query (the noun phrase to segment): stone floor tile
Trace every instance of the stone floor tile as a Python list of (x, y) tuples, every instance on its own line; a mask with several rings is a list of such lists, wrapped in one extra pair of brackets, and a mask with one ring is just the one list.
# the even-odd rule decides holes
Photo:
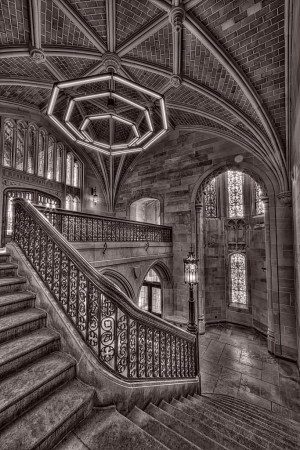
[(237, 397), (241, 399), (242, 400), (250, 402), (266, 409), (271, 410), (271, 402), (256, 395), (245, 391), (240, 389), (238, 392)]
[(210, 345), (211, 339), (206, 338), (206, 335), (200, 335), (198, 338), (198, 340), (199, 344), (203, 346), (208, 347), (209, 343)]
[(238, 392), (238, 388), (232, 387), (227, 385), (227, 383), (221, 382), (218, 381), (218, 382), (214, 390), (214, 393), (219, 394), (229, 395), (230, 396), (237, 397)]
[(220, 335), (224, 330), (226, 326), (225, 324), (225, 326), (221, 324), (218, 324), (214, 325), (210, 325), (208, 330), (209, 330), (210, 333), (212, 333)]
[(200, 369), (201, 375), (203, 372), (214, 376), (219, 376), (223, 368), (215, 363), (210, 362), (203, 359), (201, 359), (200, 362)]
[(270, 383), (251, 377), (252, 376), (243, 375), (241, 381), (241, 386), (240, 390), (243, 391), (254, 394), (272, 402), (273, 401), (277, 403), (281, 403), (280, 387)]
[(248, 351), (244, 351), (241, 353), (240, 362), (243, 364), (250, 365), (248, 366), (254, 367), (258, 369), (262, 369), (263, 365), (263, 363), (261, 359), (256, 356), (257, 355), (253, 353), (255, 352)]
[(227, 344), (226, 344), (224, 348), (221, 356), (224, 357), (231, 359), (233, 359), (239, 361), (239, 359), (241, 355), (242, 350), (240, 348)]
[(247, 350), (248, 348), (248, 341), (244, 342), (245, 341), (241, 342), (238, 337), (234, 338), (230, 336), (221, 335), (219, 339), (219, 342), (227, 343), (227, 344), (238, 347), (238, 348)]
[(268, 356), (269, 354), (267, 347), (264, 347), (260, 345), (252, 343), (249, 343), (249, 350), (262, 355)]
[(278, 362), (279, 366), (279, 373), (284, 376), (287, 377), (295, 378), (295, 379), (299, 378), (299, 371), (296, 364), (288, 361), (283, 360), (279, 360)]
[(218, 377), (204, 372), (201, 372), (201, 393), (213, 393), (217, 383), (218, 379)]
[(200, 345), (199, 346), (199, 357), (201, 358), (206, 350), (207, 348), (206, 346)]
[(220, 358), (220, 357), (225, 346), (225, 343), (220, 342), (212, 340), (206, 350), (203, 356), (203, 359), (210, 361), (217, 362)]
[(218, 382), (218, 383), (222, 383), (227, 385), (227, 386), (235, 388), (239, 388), (240, 386), (242, 374), (240, 373), (224, 367), (219, 377)]
[(219, 365), (223, 366), (241, 373), (244, 374), (251, 376), (255, 378), (261, 379), (261, 370), (254, 367), (249, 366), (227, 358), (221, 357), (219, 361)]
[(275, 365), (263, 362), (262, 376), (262, 380), (272, 384), (279, 385), (279, 373), (276, 366)]
[(279, 403), (284, 406), (300, 414), (300, 384), (296, 381), (295, 381), (290, 378), (284, 377), (280, 375), (280, 385), (281, 401), (275, 403)]

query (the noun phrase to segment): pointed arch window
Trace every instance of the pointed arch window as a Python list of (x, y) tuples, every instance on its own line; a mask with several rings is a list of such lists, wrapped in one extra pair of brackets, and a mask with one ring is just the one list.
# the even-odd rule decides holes
[(53, 137), (49, 137), (48, 143), (47, 162), (47, 178), (51, 180), (53, 179), (54, 169), (54, 148), (55, 142)]
[(44, 177), (45, 154), (46, 144), (46, 135), (44, 131), (42, 129), (39, 134), (39, 140), (38, 159), (38, 176)]
[(37, 135), (37, 131), (35, 127), (32, 125), (30, 125), (28, 131), (28, 140), (27, 161), (27, 173), (29, 173), (33, 174), (34, 172), (34, 166), (36, 147)]
[(216, 178), (212, 178), (212, 179), (207, 185), (204, 194), (205, 192), (205, 214), (206, 218), (216, 218), (217, 216), (217, 206), (216, 185)]
[(3, 161), (3, 165), (7, 167), (11, 167), (12, 165), (13, 151), (14, 131), (14, 125), (12, 121), (10, 120), (6, 120), (4, 126), (4, 144)]
[(235, 253), (230, 256), (230, 269), (231, 291), (231, 303), (247, 304), (246, 279), (246, 258), (244, 254), (239, 253)]
[(264, 204), (261, 198), (262, 196), (262, 190), (260, 186), (256, 181), (255, 184), (255, 205), (256, 215), (263, 215), (264, 213)]
[(243, 194), (244, 174), (236, 170), (230, 170), (227, 172), (228, 176), (228, 215), (230, 218), (239, 217), (244, 217), (244, 207)]
[(68, 185), (72, 185), (72, 163), (73, 157), (72, 159), (72, 154), (69, 152), (67, 155), (66, 172), (66, 184)]
[(75, 195), (73, 202), (73, 209), (74, 211), (78, 211), (79, 209), (79, 198), (76, 196)]
[(25, 143), (25, 135), (26, 131), (24, 122), (19, 122), (17, 125), (17, 134), (16, 155), (16, 164), (15, 166), (17, 170), (24, 170), (24, 163)]
[(71, 195), (67, 195), (66, 198), (66, 210), (72, 210), (73, 208), (73, 199)]
[(73, 175), (74, 183), (74, 187), (79, 187), (79, 178), (80, 170), (80, 166), (78, 162), (79, 161), (75, 161), (74, 166), (74, 177)]
[(57, 182), (61, 182), (62, 180), (62, 166), (63, 150), (63, 146), (62, 144), (58, 144), (57, 149), (56, 168), (56, 180)]
[(154, 269), (150, 269), (145, 278), (140, 292), (139, 301), (139, 307), (144, 310), (152, 313), (156, 315), (161, 316), (162, 312), (162, 295), (160, 278)]

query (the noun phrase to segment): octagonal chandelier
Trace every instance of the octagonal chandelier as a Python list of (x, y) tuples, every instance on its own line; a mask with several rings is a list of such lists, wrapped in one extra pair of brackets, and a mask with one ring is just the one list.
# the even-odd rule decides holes
[[(73, 141), (83, 146), (103, 153), (107, 155), (118, 155), (143, 151), (149, 147), (167, 131), (168, 127), (164, 97), (160, 94), (120, 76), (113, 72), (89, 77), (54, 83), (47, 111), (49, 118)], [(108, 120), (109, 136), (112, 135), (110, 128), (115, 126), (116, 122), (129, 128), (128, 139), (115, 145), (111, 137), (106, 141), (96, 139), (89, 131), (92, 124), (98, 122), (104, 126), (104, 122)], [(156, 130), (148, 107), (138, 102), (116, 92), (116, 87), (119, 84), (123, 88), (130, 88), (130, 92), (135, 91), (141, 93), (150, 98), (149, 102), (154, 101), (159, 104), (161, 121), (161, 125), (160, 129)], [(74, 114), (74, 108), (76, 103), (85, 102), (92, 102), (96, 100), (107, 98), (107, 110), (103, 112), (86, 115), (79, 126), (72, 123), (72, 117)], [(136, 119), (136, 121), (129, 120), (116, 112), (114, 106), (116, 100), (125, 106), (138, 110), (145, 115), (143, 117), (145, 126), (142, 133)], [(63, 119), (56, 118), (55, 111), (59, 93), (64, 91), (68, 94), (73, 87), (72, 94), (64, 112)], [(82, 87), (89, 88), (94, 88), (92, 93), (84, 93), (80, 94), (74, 91), (74, 90)], [(108, 82), (108, 88), (99, 87), (100, 82), (103, 86), (103, 82)], [(103, 104), (101, 108), (103, 111)]]

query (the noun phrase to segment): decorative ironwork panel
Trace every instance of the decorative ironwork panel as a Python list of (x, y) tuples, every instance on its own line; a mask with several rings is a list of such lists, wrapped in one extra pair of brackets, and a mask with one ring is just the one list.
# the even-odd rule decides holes
[(207, 185), (205, 189), (205, 214), (206, 218), (216, 218), (217, 216), (217, 205), (216, 184), (216, 178), (212, 178), (212, 179)]
[(130, 320), (129, 335), (129, 377), (133, 378), (137, 377), (137, 325), (136, 321)]
[(243, 217), (244, 215), (243, 189), (244, 173), (234, 170), (230, 170), (227, 172), (228, 180), (228, 217)]
[(157, 378), (160, 376), (160, 370), (159, 372), (160, 364), (160, 354), (159, 350), (160, 338), (160, 333), (158, 330), (154, 330), (153, 349), (153, 376)]
[[(98, 350), (99, 328), (99, 310), (98, 291), (94, 285), (90, 282), (88, 282), (88, 309), (87, 307), (88, 312), (86, 320), (87, 326), (87, 341), (91, 347), (96, 349), (96, 351)], [(73, 307), (71, 303), (69, 307)]]
[(100, 303), (101, 307), (100, 322), (101, 322), (100, 353), (100, 358), (112, 368), (114, 369), (115, 351), (115, 345), (116, 313), (116, 309), (112, 302), (105, 298), (102, 294)]
[(141, 324), (139, 324), (138, 329), (139, 330), (138, 337), (138, 374), (139, 378), (144, 378), (146, 375), (146, 326)]
[(262, 194), (262, 190), (260, 186), (256, 181), (255, 183), (255, 205), (256, 215), (263, 215), (264, 213), (264, 204), (262, 200), (261, 201)]
[(153, 330), (147, 326), (146, 331), (146, 349), (147, 353), (146, 362), (146, 377), (153, 377)]
[(160, 377), (165, 378), (166, 376), (166, 336), (165, 332), (161, 332), (160, 335)]
[(231, 290), (231, 302), (236, 303), (246, 304), (247, 297), (246, 294), (246, 267), (245, 256), (240, 253), (235, 253), (230, 256), (230, 268)]
[(127, 356), (128, 358), (127, 351), (128, 347), (127, 342), (128, 337), (127, 332), (127, 320), (126, 315), (119, 310), (120, 317), (118, 318), (117, 325), (117, 372), (127, 377)]

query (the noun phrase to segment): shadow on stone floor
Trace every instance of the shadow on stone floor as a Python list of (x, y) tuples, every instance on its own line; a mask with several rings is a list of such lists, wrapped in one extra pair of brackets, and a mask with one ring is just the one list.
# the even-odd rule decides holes
[(266, 338), (255, 330), (230, 324), (215, 324), (206, 326), (206, 334), (200, 337), (200, 353), (201, 357), (200, 364), (202, 388), (202, 393), (216, 393), (230, 395), (248, 401), (275, 412), (281, 416), (300, 422), (300, 375), (296, 364), (288, 361), (279, 359), (268, 353)]

